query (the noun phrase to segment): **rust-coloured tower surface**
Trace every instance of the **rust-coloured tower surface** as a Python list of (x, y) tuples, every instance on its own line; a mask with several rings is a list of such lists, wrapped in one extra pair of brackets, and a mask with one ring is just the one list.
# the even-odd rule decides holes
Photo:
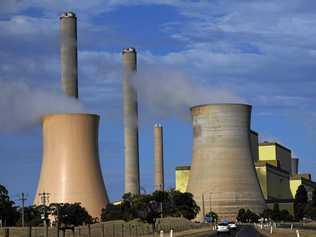
[(123, 57), (124, 76), (123, 81), (123, 91), (124, 127), (124, 144), (125, 166), (125, 193), (140, 194), (139, 160), (138, 139), (138, 115), (137, 94), (136, 89), (132, 86), (131, 79), (135, 75), (137, 66), (137, 59), (136, 50), (133, 48), (125, 48), (122, 53)]
[(50, 193), (49, 203), (69, 203), (80, 202), (86, 209), (92, 217), (100, 217), (102, 208), (106, 206), (108, 202), (108, 198), (103, 179), (99, 161), (98, 140), (98, 136), (99, 116), (92, 114), (54, 114), (43, 117), (43, 157), (41, 171), (37, 191), (34, 202), (37, 205), (41, 204), (39, 193), (45, 192)]
[(201, 210), (197, 218), (202, 218), (203, 213), (207, 213), (211, 210), (217, 213), (221, 219), (226, 219), (235, 220), (235, 219), (240, 208), (248, 208), (257, 213), (261, 213), (266, 206), (262, 194), (257, 178), (253, 161), (250, 140), (250, 128), (251, 106), (243, 104), (209, 104), (196, 106), (191, 108), (194, 135), (193, 144), (193, 150), (191, 171), (187, 190), (193, 194), (196, 202), (200, 206)]
[(72, 12), (65, 12), (60, 18), (60, 33), (61, 55), (61, 79), (62, 89), (65, 95), (68, 96), (78, 98), (78, 76), (77, 53), (77, 20), (76, 15)]
[(155, 124), (154, 127), (154, 151), (155, 171), (155, 190), (163, 191), (164, 189), (164, 168), (163, 149), (163, 127), (159, 124)]

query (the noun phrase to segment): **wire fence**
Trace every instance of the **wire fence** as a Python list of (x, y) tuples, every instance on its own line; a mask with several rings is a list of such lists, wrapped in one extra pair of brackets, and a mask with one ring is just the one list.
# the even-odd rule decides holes
[[(101, 223), (76, 227), (72, 229), (60, 230), (58, 233), (56, 227), (49, 227), (45, 230), (45, 227), (8, 227), (0, 228), (0, 237), (46, 237), (46, 232), (47, 230), (47, 237), (128, 237), (149, 236), (153, 235), (153, 229), (151, 224), (144, 223), (140, 221), (133, 221), (129, 222), (119, 221), (111, 221), (109, 222)], [(205, 225), (197, 224), (194, 223), (182, 218), (165, 218), (161, 219), (158, 219), (156, 223), (155, 229), (157, 233), (161, 231), (168, 232), (172, 229), (175, 232), (179, 232), (187, 230), (205, 227)]]

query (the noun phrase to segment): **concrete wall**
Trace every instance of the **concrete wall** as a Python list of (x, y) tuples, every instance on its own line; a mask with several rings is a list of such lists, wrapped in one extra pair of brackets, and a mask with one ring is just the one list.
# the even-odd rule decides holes
[(255, 162), (259, 160), (259, 146), (258, 137), (258, 133), (257, 133), (254, 131), (250, 131), (250, 141), (251, 145), (252, 157), (254, 161)]
[[(235, 219), (237, 213), (240, 208), (248, 208), (258, 213), (262, 212), (266, 206), (261, 191), (257, 178), (253, 161), (250, 140), (250, 122), (251, 106), (239, 104), (213, 104), (209, 105), (196, 106), (191, 108), (192, 114), (193, 130), (194, 134), (193, 143), (192, 163), (188, 186), (187, 190), (193, 194), (195, 200), (200, 207), (204, 206), (205, 210), (212, 210), (219, 214), (221, 218)], [(198, 218), (202, 217), (203, 209), (199, 214)], [(204, 196), (204, 205), (202, 200)]]
[(45, 192), (50, 193), (49, 200), (50, 203), (69, 203), (80, 202), (87, 210), (92, 217), (99, 217), (101, 213), (101, 209), (107, 205), (108, 199), (102, 176), (99, 160), (98, 141), (98, 130), (99, 116), (91, 114), (56, 114), (43, 117), (43, 157), (41, 171), (37, 191), (35, 197), (34, 204), (39, 205), (41, 204), (39, 193)]
[(285, 199), (291, 199), (292, 197), (290, 189), (290, 178), (289, 174), (282, 171), (279, 171), (273, 167), (269, 166), (267, 166), (267, 176), (268, 198)]
[(185, 192), (187, 191), (187, 187), (190, 173), (190, 166), (183, 166), (179, 167), (176, 167), (176, 190), (180, 191), (181, 192)]

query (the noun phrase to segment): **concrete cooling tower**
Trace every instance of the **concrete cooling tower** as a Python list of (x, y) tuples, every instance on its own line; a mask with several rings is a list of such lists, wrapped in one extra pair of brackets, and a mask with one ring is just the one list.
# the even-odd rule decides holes
[(266, 206), (262, 194), (257, 178), (252, 157), (250, 141), (250, 124), (251, 106), (242, 104), (210, 104), (196, 106), (191, 108), (193, 124), (194, 139), (193, 140), (193, 150), (191, 171), (187, 191), (192, 193), (196, 202), (200, 206), (201, 210), (197, 218), (202, 218), (203, 215), (211, 210), (219, 214), (221, 219), (225, 218), (235, 220), (237, 213), (240, 208), (248, 208), (257, 213), (262, 212)]
[(34, 204), (40, 205), (41, 202), (39, 194), (45, 192), (50, 194), (49, 199), (49, 203), (69, 203), (80, 202), (86, 209), (92, 217), (100, 217), (101, 211), (108, 203), (108, 199), (101, 172), (99, 160), (98, 141), (98, 136), (99, 116), (92, 114), (54, 114), (43, 117), (43, 157), (40, 177)]
[(164, 169), (163, 150), (163, 126), (162, 128), (161, 124), (155, 124), (154, 127), (154, 151), (155, 171), (155, 190), (163, 191), (164, 189)]
[(78, 82), (77, 78), (78, 76), (77, 53), (77, 20), (76, 15), (72, 12), (65, 12), (60, 18), (60, 32), (61, 54), (61, 79), (62, 89), (65, 95), (72, 97), (78, 98)]
[(139, 162), (138, 137), (138, 112), (137, 97), (137, 93), (131, 82), (132, 77), (136, 74), (137, 62), (136, 50), (133, 48), (127, 48), (122, 51), (123, 58), (124, 74), (123, 85), (123, 89), (124, 127), (124, 144), (125, 166), (125, 193), (139, 194), (140, 192)]

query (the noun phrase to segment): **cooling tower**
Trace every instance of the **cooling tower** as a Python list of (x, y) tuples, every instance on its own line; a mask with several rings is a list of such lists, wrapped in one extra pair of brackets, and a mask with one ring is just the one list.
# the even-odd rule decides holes
[(42, 203), (38, 194), (44, 192), (50, 193), (49, 203), (69, 203), (80, 202), (87, 210), (92, 217), (100, 217), (101, 211), (108, 203), (108, 199), (101, 172), (99, 160), (98, 141), (98, 136), (99, 116), (92, 114), (55, 114), (43, 117), (43, 157), (40, 177), (34, 204), (38, 205)]
[(292, 158), (291, 161), (292, 162), (291, 165), (291, 172), (292, 170), (291, 174), (294, 175), (298, 174), (299, 159), (297, 158)]
[(162, 124), (155, 124), (154, 129), (154, 151), (155, 171), (155, 190), (163, 191), (164, 189), (164, 170), (163, 151), (163, 129), (161, 125)]
[(253, 161), (252, 156), (250, 140), (250, 124), (251, 106), (240, 104), (210, 104), (191, 107), (194, 137), (193, 142), (193, 150), (191, 171), (187, 190), (193, 194), (195, 200), (201, 209), (198, 218), (202, 218), (202, 213), (206, 213), (211, 210), (219, 214), (221, 219), (225, 218), (235, 220), (237, 214), (240, 208), (248, 208), (257, 213), (263, 212), (265, 204), (257, 178)]
[(131, 81), (136, 72), (137, 63), (136, 50), (133, 48), (127, 48), (122, 51), (123, 59), (124, 72), (123, 87), (123, 94), (124, 100), (123, 104), (124, 112), (124, 140), (125, 148), (124, 146), (125, 160), (125, 193), (139, 194), (140, 186), (139, 179), (139, 163), (138, 140), (138, 117), (137, 94), (135, 88), (132, 86)]
[(62, 89), (65, 95), (72, 97), (78, 98), (78, 83), (77, 79), (78, 75), (77, 56), (77, 20), (76, 15), (72, 12), (65, 12), (60, 18), (60, 31), (61, 53), (61, 79)]

